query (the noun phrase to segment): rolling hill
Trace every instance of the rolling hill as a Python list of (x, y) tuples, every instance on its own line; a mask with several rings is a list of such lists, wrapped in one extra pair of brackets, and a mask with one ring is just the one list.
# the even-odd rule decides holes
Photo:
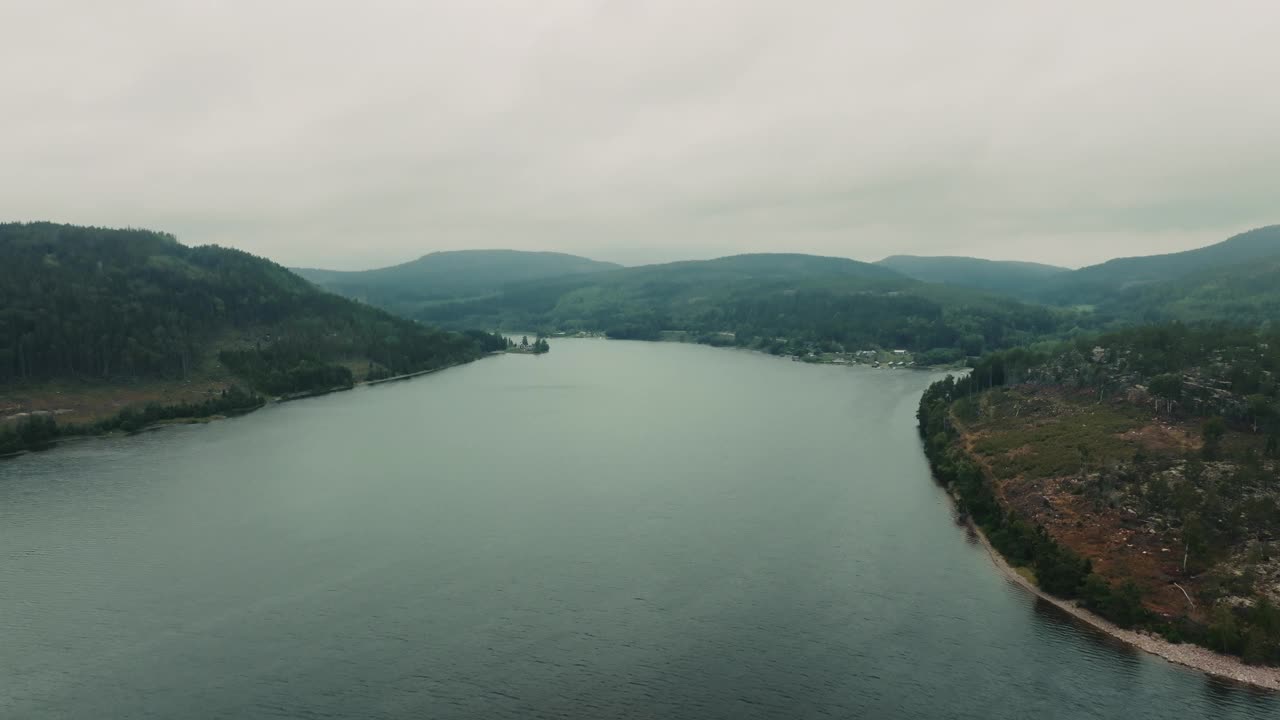
[(1038, 337), (1057, 328), (1062, 318), (1050, 311), (972, 290), (922, 283), (885, 267), (847, 259), (788, 254), (757, 254), (638, 267), (515, 285), (490, 297), (431, 305), (419, 311), (417, 318), (448, 327), (477, 326), (550, 331), (602, 331), (615, 338), (653, 339), (676, 330), (703, 341), (775, 349), (782, 342), (794, 350), (813, 346), (855, 348), (876, 346), (935, 352), (933, 359), (949, 360)]
[(1036, 263), (1011, 261), (997, 261), (967, 257), (895, 255), (875, 263), (924, 282), (939, 283), (982, 290), (1024, 298), (1033, 298), (1047, 279), (1072, 272), (1066, 268)]
[(235, 384), (244, 392), (284, 395), (352, 385), (357, 378), (430, 369), (475, 359), (499, 339), (483, 334), (440, 331), (319, 290), (279, 265), (243, 252), (214, 246), (188, 247), (164, 233), (39, 223), (0, 224), (0, 411), (0, 418), (47, 409), (41, 405), (56, 402), (75, 420), (96, 420), (136, 403), (208, 405)]
[(1268, 327), (1280, 320), (1280, 254), (1226, 267), (1211, 268), (1187, 274), (1173, 280), (1137, 285), (1109, 294), (1100, 301), (1095, 312), (1099, 319), (1114, 325), (1139, 323), (1176, 321), (1189, 323), (1220, 322), (1253, 327)]
[(1095, 304), (1104, 302), (1118, 294), (1144, 285), (1175, 280), (1194, 273), (1228, 268), (1250, 262), (1280, 257), (1280, 225), (1272, 225), (1245, 232), (1213, 245), (1182, 252), (1157, 255), (1119, 258), (1050, 278), (1036, 297), (1040, 300), (1057, 304)]
[(562, 253), (507, 250), (465, 250), (432, 253), (400, 265), (364, 271), (342, 271), (295, 268), (297, 274), (331, 292), (406, 314), (428, 303), (492, 294), (511, 284), (562, 276), (568, 276), (617, 269), (619, 265)]

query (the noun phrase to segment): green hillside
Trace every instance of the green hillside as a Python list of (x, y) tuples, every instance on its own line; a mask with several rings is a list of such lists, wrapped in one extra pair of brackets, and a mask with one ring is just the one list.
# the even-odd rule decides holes
[(1182, 252), (1149, 256), (1119, 258), (1054, 277), (1047, 282), (1037, 297), (1041, 300), (1058, 304), (1097, 304), (1112, 299), (1119, 293), (1131, 291), (1144, 285), (1175, 280), (1196, 273), (1231, 267), (1254, 261), (1280, 258), (1280, 225), (1272, 225), (1245, 232), (1210, 246)]
[(617, 338), (655, 339), (670, 331), (681, 331), (703, 341), (778, 350), (780, 342), (788, 351), (840, 345), (846, 349), (880, 346), (934, 353), (931, 358), (951, 360), (988, 349), (1032, 340), (1058, 329), (1063, 318), (1057, 313), (970, 290), (919, 283), (885, 267), (846, 259), (798, 255), (761, 254), (648, 266), (513, 286), (492, 297), (434, 305), (421, 310), (417, 318), (447, 326), (477, 326), (554, 331), (598, 331)]
[(1034, 297), (1047, 279), (1069, 273), (1069, 269), (1045, 264), (1011, 261), (997, 261), (967, 257), (895, 255), (884, 259), (875, 264), (892, 269), (904, 275), (924, 282), (948, 284), (999, 293), (1022, 298)]
[(340, 271), (298, 268), (294, 272), (327, 290), (351, 298), (403, 313), (408, 313), (433, 302), (492, 294), (511, 284), (561, 276), (566, 276), (617, 269), (619, 265), (561, 253), (506, 250), (467, 250), (431, 253), (413, 261), (390, 267), (364, 271)]
[[(0, 225), (0, 398), (12, 399), (48, 383), (75, 382), (98, 390), (229, 377), (244, 389), (282, 395), (350, 385), (361, 376), (395, 374), (434, 368), (478, 358), (497, 339), (480, 333), (464, 334), (433, 329), (322, 291), (277, 264), (240, 251), (213, 246), (186, 247), (170, 235), (143, 230), (120, 230), (41, 223)], [(25, 409), (22, 401), (9, 406)]]
[(1100, 323), (1113, 325), (1140, 322), (1157, 322), (1178, 321), (1191, 323), (1222, 322), (1252, 327), (1272, 327), (1280, 318), (1280, 255), (1223, 268), (1213, 268), (1188, 274), (1175, 280), (1137, 286), (1113, 293), (1100, 301), (1095, 313)]

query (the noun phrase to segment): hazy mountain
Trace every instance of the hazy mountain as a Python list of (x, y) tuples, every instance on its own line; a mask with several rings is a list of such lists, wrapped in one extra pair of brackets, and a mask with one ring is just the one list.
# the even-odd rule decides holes
[(1032, 297), (1043, 285), (1046, 279), (1070, 272), (1067, 268), (1029, 262), (997, 261), (969, 257), (896, 255), (884, 259), (875, 264), (895, 270), (909, 277), (926, 282), (947, 284), (989, 291), (1021, 297)]
[(447, 326), (485, 326), (516, 330), (601, 331), (620, 338), (657, 338), (665, 331), (682, 331), (709, 341), (724, 341), (732, 335), (734, 344), (762, 347), (784, 339), (853, 348), (877, 345), (925, 351), (936, 350), (951, 358), (1034, 338), (1057, 327), (1058, 318), (1051, 311), (972, 290), (919, 282), (888, 268), (847, 259), (788, 254), (761, 254), (646, 266), (516, 285), (492, 297), (426, 306), (416, 317)]
[(1103, 318), (1122, 323), (1175, 321), (1190, 322), (1212, 321), (1251, 326), (1273, 324), (1280, 319), (1280, 254), (1225, 267), (1213, 267), (1183, 275), (1174, 280), (1136, 285), (1114, 293), (1101, 300), (1095, 312)]
[(1103, 302), (1116, 294), (1142, 285), (1174, 280), (1192, 273), (1225, 268), (1252, 261), (1280, 257), (1280, 225), (1273, 225), (1245, 232), (1213, 245), (1182, 252), (1159, 255), (1119, 258), (1048, 279), (1038, 297), (1046, 301), (1062, 304), (1094, 304)]
[(513, 283), (616, 269), (619, 265), (561, 253), (506, 250), (462, 250), (431, 253), (416, 260), (389, 267), (364, 271), (342, 271), (296, 268), (296, 273), (325, 289), (349, 297), (402, 312), (410, 312), (424, 304), (443, 300), (473, 297), (494, 293)]

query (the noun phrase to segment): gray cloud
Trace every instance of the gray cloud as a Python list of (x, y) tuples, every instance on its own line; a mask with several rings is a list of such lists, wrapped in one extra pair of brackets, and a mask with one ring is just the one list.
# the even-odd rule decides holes
[(890, 253), (965, 254), (1083, 264), (1113, 256), (1183, 249), (1280, 219), (1280, 94), (1273, 89), (1280, 66), (1280, 7), (1268, 0), (1081, 2), (1051, 8), (1028, 2), (681, 1), (479, 0), (472, 2), (18, 2), (0, 8), (7, 41), (0, 46), (0, 218), (151, 227), (173, 231), (188, 243), (218, 242), (297, 264), (355, 268), (394, 263), (431, 250), (476, 247), (556, 249), (630, 263), (765, 250), (813, 252), (874, 260)]

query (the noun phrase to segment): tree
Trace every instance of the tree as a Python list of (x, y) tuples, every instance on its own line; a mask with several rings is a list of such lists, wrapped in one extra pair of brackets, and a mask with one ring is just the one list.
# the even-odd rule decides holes
[(1231, 608), (1225, 605), (1220, 605), (1214, 610), (1209, 628), (1209, 639), (1212, 649), (1227, 653), (1234, 653), (1240, 648), (1241, 640), (1239, 628), (1234, 614)]
[(1213, 460), (1219, 457), (1221, 449), (1221, 443), (1226, 433), (1226, 426), (1224, 420), (1218, 416), (1207, 419), (1202, 425), (1201, 432), (1203, 441), (1202, 454), (1206, 460)]
[(1248, 397), (1247, 402), (1247, 410), (1252, 422), (1252, 428), (1255, 433), (1262, 427), (1268, 427), (1274, 419), (1276, 414), (1276, 410), (1270, 399), (1262, 395), (1255, 394)]
[(1266, 636), (1276, 640), (1280, 640), (1280, 611), (1265, 594), (1254, 606), (1250, 615), (1250, 623), (1262, 629)]
[(522, 336), (521, 345), (523, 347), (527, 348), (529, 345), (529, 343), (527, 335), (526, 336)]
[(1241, 656), (1245, 663), (1253, 665), (1261, 665), (1266, 663), (1270, 654), (1269, 643), (1265, 633), (1258, 626), (1250, 626), (1244, 633), (1243, 645)]
[(1113, 614), (1111, 619), (1122, 627), (1132, 627), (1142, 621), (1146, 611), (1142, 604), (1142, 597), (1140, 589), (1131, 581), (1127, 581), (1113, 594)]
[(1175, 401), (1181, 399), (1182, 389), (1182, 379), (1180, 374), (1176, 373), (1166, 373), (1153, 377), (1148, 384), (1148, 390), (1154, 395), (1163, 399)]
[(1198, 558), (1207, 551), (1209, 544), (1205, 525), (1198, 513), (1190, 512), (1184, 518), (1182, 524), (1182, 533), (1184, 545), (1184, 556), (1182, 566), (1183, 572), (1187, 572), (1189, 559), (1194, 555)]

